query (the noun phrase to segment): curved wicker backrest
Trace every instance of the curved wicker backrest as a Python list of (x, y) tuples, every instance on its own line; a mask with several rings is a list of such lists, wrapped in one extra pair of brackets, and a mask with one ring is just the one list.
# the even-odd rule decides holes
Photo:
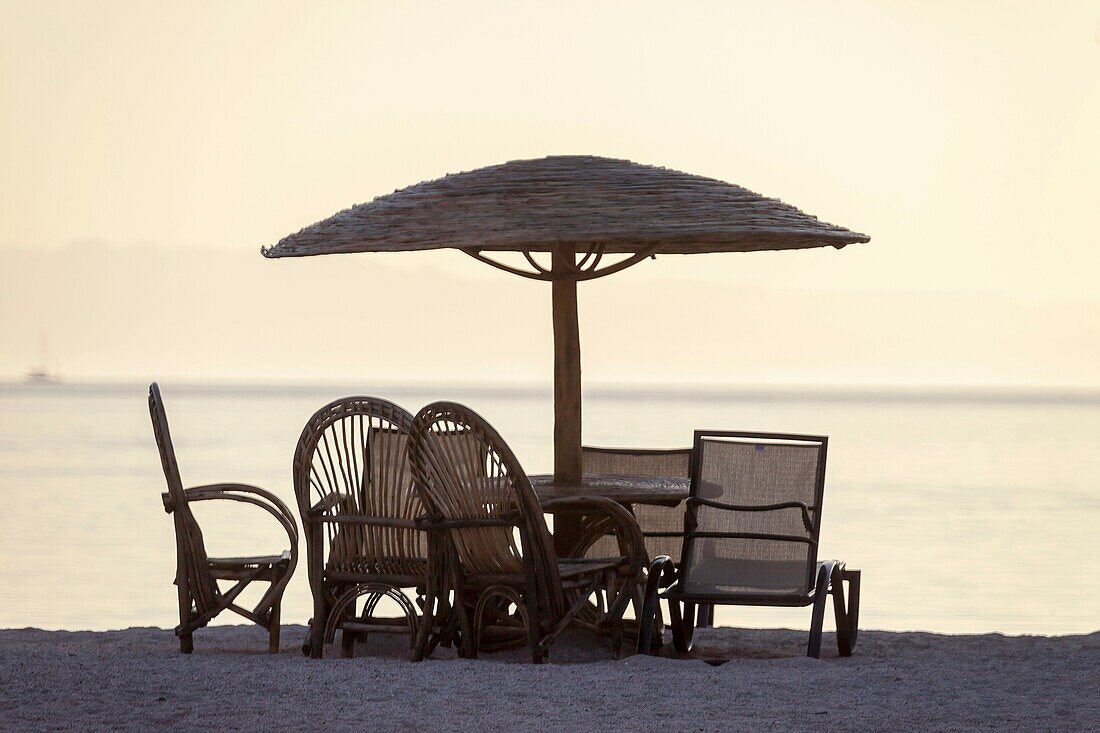
[(210, 577), (202, 532), (192, 513), (182, 484), (171, 438), (169, 427), (158, 384), (150, 384), (148, 400), (150, 416), (172, 505), (177, 549), (177, 577), (177, 583), (185, 581), (195, 601), (196, 609), (199, 615), (214, 607), (218, 590), (215, 581)]
[[(357, 396), (336, 400), (317, 411), (306, 424), (299, 439), (294, 460), (294, 485), (297, 502), (304, 521), (308, 518), (311, 506), (337, 493), (343, 498), (325, 510), (328, 515), (363, 516), (414, 520), (423, 515), (422, 505), (415, 490), (407, 459), (407, 446), (413, 416), (398, 405), (380, 398)], [(325, 548), (329, 566), (343, 571), (397, 575), (423, 573), (427, 552), (423, 532), (409, 528), (347, 523), (325, 522)]]
[[(696, 524), (686, 540), (681, 585), (686, 594), (805, 596), (814, 588), (827, 447), (827, 437), (760, 433), (697, 431), (695, 435), (694, 462), (687, 524)], [(691, 501), (695, 499), (733, 505), (734, 509), (713, 507)], [(696, 532), (712, 536), (695, 537)]]
[[(655, 477), (690, 478), (691, 449), (637, 449), (603, 448), (584, 446), (582, 450), (582, 465), (585, 473), (592, 473)], [(681, 559), (684, 510), (683, 506), (667, 507), (635, 503), (632, 509), (645, 537), (645, 545), (650, 560), (660, 555), (667, 555), (677, 562)], [(586, 554), (592, 557), (606, 557), (620, 554), (615, 537), (603, 537), (595, 542)]]
[(512, 526), (494, 526), (457, 528), (449, 532), (464, 572), (469, 575), (528, 573), (543, 606), (560, 615), (564, 610), (557, 559), (541, 508), (527, 476), (509, 447), (494, 428), (474, 411), (458, 403), (436, 402), (425, 406), (414, 419), (410, 452), (418, 485), (430, 510), (451, 521), (514, 520), (521, 530), (522, 546), (517, 542)]

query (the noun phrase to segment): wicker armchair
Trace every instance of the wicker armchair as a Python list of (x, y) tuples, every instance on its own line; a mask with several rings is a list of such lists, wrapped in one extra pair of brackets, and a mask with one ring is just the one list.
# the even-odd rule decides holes
[[(454, 594), (454, 613), (460, 628), (460, 651), (466, 657), (526, 640), (535, 663), (546, 661), (553, 641), (572, 622), (611, 637), (612, 650), (617, 656), (621, 647), (623, 612), (630, 601), (645, 563), (644, 542), (634, 517), (622, 506), (605, 498), (562, 499), (540, 504), (522, 467), (496, 430), (467, 406), (439, 401), (422, 408), (413, 422), (410, 456), (418, 487), (435, 528), (442, 532), (432, 549), (433, 564), (447, 567), (446, 581)], [(544, 511), (603, 514), (613, 520), (620, 547), (615, 557), (592, 559), (559, 559), (543, 516)], [(589, 598), (603, 588), (620, 587), (594, 620), (577, 616), (589, 606)], [(426, 617), (437, 612), (436, 604), (448, 595), (445, 588), (433, 586), (424, 609)], [(419, 650), (428, 648), (428, 626), (422, 626)]]
[[(297, 562), (297, 528), (288, 508), (273, 494), (261, 488), (242, 484), (215, 484), (183, 489), (159, 386), (155, 383), (150, 386), (148, 402), (153, 429), (168, 487), (162, 498), (165, 511), (173, 515), (177, 552), (176, 584), (178, 592), (180, 623), (175, 629), (183, 654), (193, 651), (193, 631), (204, 626), (221, 612), (228, 609), (267, 629), (269, 633), (269, 651), (275, 654), (279, 650), (280, 606), (283, 593)], [(191, 510), (190, 503), (208, 500), (229, 500), (255, 505), (271, 514), (287, 533), (291, 548), (280, 555), (224, 558), (208, 557), (200, 528)], [(254, 581), (268, 582), (270, 586), (251, 610), (241, 607), (234, 602), (245, 588)], [(236, 581), (227, 591), (221, 591), (218, 580)]]
[[(416, 638), (420, 617), (404, 589), (424, 594), (427, 583), (427, 539), (419, 521), (424, 513), (407, 463), (407, 444), (413, 416), (402, 408), (386, 400), (370, 397), (349, 397), (332, 402), (314, 413), (302, 431), (294, 458), (294, 485), (306, 542), (308, 573), (314, 604), (310, 636), (302, 650), (316, 659), (322, 656), (324, 643), (334, 642), (337, 629), (342, 630), (342, 649), (344, 656), (353, 656), (355, 640), (369, 633), (409, 633), (411, 646)], [(386, 618), (375, 615), (381, 599), (387, 598), (401, 610), (403, 616)], [(358, 614), (355, 607), (363, 597), (363, 610)]]
[(642, 613), (639, 652), (649, 651), (657, 598), (669, 601), (673, 641), (678, 651), (688, 652), (692, 648), (695, 604), (813, 607), (806, 655), (819, 658), (826, 602), (832, 595), (839, 653), (848, 657), (856, 645), (858, 630), (860, 571), (847, 568), (842, 561), (818, 559), (828, 437), (818, 436), (720, 431), (695, 431), (691, 489), (685, 516), (685, 539), (679, 564), (666, 555), (653, 559)]

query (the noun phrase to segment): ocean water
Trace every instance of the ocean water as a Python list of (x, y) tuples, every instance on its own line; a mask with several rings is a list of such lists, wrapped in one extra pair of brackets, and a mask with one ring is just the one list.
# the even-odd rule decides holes
[[(1026, 396), (944, 393), (601, 391), (585, 393), (584, 442), (600, 446), (688, 447), (695, 427), (827, 434), (831, 437), (820, 553), (863, 570), (862, 627), (875, 629), (1056, 634), (1096, 631), (1100, 620), (1100, 398), (1087, 395)], [(47, 386), (3, 385), (0, 393), (0, 627), (104, 629), (176, 624), (173, 523), (160, 504), (164, 483), (148, 419), (145, 385)], [(294, 510), (290, 464), (300, 428), (317, 407), (346, 394), (378, 394), (414, 410), (434, 399), (456, 399), (471, 405), (499, 428), (532, 474), (551, 470), (552, 408), (548, 389), (498, 391), (455, 387), (373, 387), (369, 385), (272, 387), (185, 386), (161, 384), (185, 485), (234, 480), (269, 487)], [(258, 554), (282, 550), (287, 541), (267, 515), (246, 506), (208, 503), (197, 510), (211, 554)], [(753, 609), (719, 608), (718, 624), (807, 628), (809, 609)], [(300, 565), (284, 599), (284, 621), (304, 622), (312, 612), (304, 565)], [(226, 614), (221, 623), (241, 620)]]

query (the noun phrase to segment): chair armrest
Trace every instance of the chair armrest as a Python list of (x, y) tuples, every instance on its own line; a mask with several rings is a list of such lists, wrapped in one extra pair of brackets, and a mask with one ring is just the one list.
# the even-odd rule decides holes
[(643, 593), (641, 608), (638, 612), (639, 622), (639, 631), (637, 651), (640, 654), (651, 654), (655, 619), (658, 600), (662, 589), (669, 590), (675, 587), (678, 582), (678, 575), (674, 560), (667, 555), (659, 555), (652, 561), (647, 575), (645, 589)]
[(346, 500), (351, 499), (350, 495), (335, 491), (327, 495), (307, 510), (306, 514), (310, 518), (314, 518), (319, 517)]
[(790, 508), (800, 509), (803, 523), (807, 531), (813, 531), (813, 525), (810, 511), (816, 508), (799, 501), (793, 501), (759, 505), (738, 505), (725, 503), (699, 497), (689, 497), (686, 502), (688, 506), (700, 505), (727, 511), (750, 512), (772, 511)]
[(626, 541), (626, 549), (632, 567), (640, 569), (647, 561), (647, 553), (642, 532), (634, 515), (621, 504), (607, 497), (589, 496), (587, 497), (571, 497), (550, 500), (542, 503), (542, 509), (546, 512), (553, 514), (561, 512), (580, 513), (588, 515), (604, 515), (615, 527), (617, 536)]
[[(225, 483), (199, 486), (185, 489), (188, 501), (228, 500), (255, 505), (272, 515), (280, 524), (286, 532), (291, 545), (292, 565), (296, 564), (298, 535), (297, 525), (286, 505), (274, 494), (262, 488), (250, 485), (234, 483)], [(169, 496), (162, 494), (166, 510), (172, 512), (174, 506)]]
[(676, 565), (676, 561), (668, 555), (659, 555), (653, 560), (648, 569), (648, 577), (650, 581), (647, 585), (647, 593), (650, 585), (659, 590), (669, 591), (679, 583), (679, 574)]
[[(279, 523), (287, 534), (290, 545), (288, 563), (277, 579), (273, 580), (270, 586), (257, 603), (253, 610), (254, 615), (260, 614), (263, 609), (269, 609), (274, 599), (280, 598), (296, 567), (298, 556), (298, 534), (297, 525), (287, 506), (275, 495), (271, 492), (256, 486), (236, 483), (223, 483), (193, 487), (184, 490), (187, 501), (230, 500), (257, 506), (273, 516)], [(162, 495), (166, 510), (170, 512), (174, 509), (170, 497)]]

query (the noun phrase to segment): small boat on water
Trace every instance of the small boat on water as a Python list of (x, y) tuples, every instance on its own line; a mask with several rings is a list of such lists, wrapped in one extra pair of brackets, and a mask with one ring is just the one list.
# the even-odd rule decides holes
[(45, 338), (40, 338), (40, 353), (39, 366), (33, 368), (27, 372), (24, 378), (24, 383), (34, 385), (53, 385), (60, 384), (61, 380), (59, 376), (50, 372), (47, 368)]
[(60, 377), (47, 371), (43, 367), (38, 367), (27, 372), (24, 378), (24, 384), (43, 385), (54, 385), (61, 383)]

